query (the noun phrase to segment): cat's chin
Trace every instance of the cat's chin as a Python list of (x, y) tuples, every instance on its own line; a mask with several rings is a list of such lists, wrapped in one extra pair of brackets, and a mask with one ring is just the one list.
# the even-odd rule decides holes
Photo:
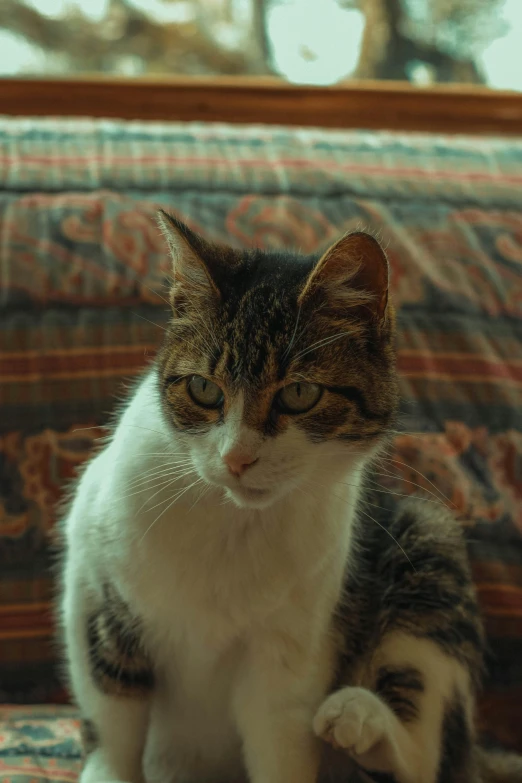
[(227, 497), (236, 505), (240, 508), (261, 509), (269, 507), (280, 496), (271, 489), (256, 489), (239, 486), (233, 489), (227, 488), (225, 491)]

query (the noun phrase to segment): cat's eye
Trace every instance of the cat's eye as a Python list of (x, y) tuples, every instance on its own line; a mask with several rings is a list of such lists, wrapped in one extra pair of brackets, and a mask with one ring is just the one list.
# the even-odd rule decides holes
[(214, 409), (221, 407), (224, 397), (222, 390), (217, 384), (199, 375), (195, 375), (188, 380), (187, 387), (189, 393), (193, 401), (202, 407)]
[(278, 407), (285, 413), (293, 414), (304, 413), (312, 409), (319, 401), (322, 395), (322, 387), (318, 384), (303, 382), (295, 382), (284, 387), (280, 390), (277, 396)]

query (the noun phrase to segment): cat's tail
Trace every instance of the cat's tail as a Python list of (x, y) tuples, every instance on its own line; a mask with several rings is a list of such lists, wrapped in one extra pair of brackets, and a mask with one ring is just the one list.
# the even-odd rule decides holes
[(481, 748), (476, 748), (476, 764), (478, 772), (478, 778), (477, 783), (522, 783), (522, 757), (514, 754), (501, 751), (488, 751)]

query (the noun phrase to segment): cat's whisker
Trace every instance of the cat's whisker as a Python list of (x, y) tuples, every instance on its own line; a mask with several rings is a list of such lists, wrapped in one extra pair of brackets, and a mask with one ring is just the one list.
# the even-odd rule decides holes
[(205, 484), (202, 491), (198, 496), (187, 512), (187, 515), (191, 512), (196, 505), (200, 502), (206, 493), (210, 490), (211, 486), (210, 484), (206, 483)]
[(297, 372), (291, 372), (287, 377), (287, 382), (289, 383), (296, 382), (300, 381), (309, 382), (310, 376), (303, 373)]
[(149, 470), (143, 472), (136, 477), (133, 481), (140, 481), (154, 475), (159, 475), (163, 472), (166, 472), (171, 469), (189, 464), (193, 461), (189, 458), (184, 459), (178, 459), (167, 462), (160, 463), (156, 465)]
[[(294, 344), (298, 343), (312, 324), (313, 320), (310, 318), (307, 323), (303, 327), (303, 328), (294, 340), (293, 342)], [(320, 306), (315, 309), (314, 314), (316, 318), (318, 314), (326, 305), (326, 303), (322, 303)]]
[(217, 349), (219, 353), (222, 349), (222, 347), (218, 340), (216, 335), (212, 329), (211, 325), (207, 321), (203, 321), (204, 325), (211, 340), (216, 349)]
[[(195, 471), (191, 470), (181, 476), (179, 476), (172, 480), (172, 484), (176, 483), (176, 482), (186, 478), (188, 476), (197, 475)], [(173, 495), (168, 496), (164, 500), (160, 501), (155, 505), (147, 509), (147, 513), (169, 501)], [(176, 490), (184, 495), (185, 488), (183, 486), (180, 490)]]
[[(123, 426), (140, 429), (164, 436), (166, 433), (162, 432), (138, 425), (127, 424), (126, 422), (120, 422), (117, 426)], [(103, 428), (102, 425), (93, 425), (95, 426), (75, 428), (72, 432), (82, 431), (86, 431), (94, 429), (98, 429)]]
[(179, 467), (181, 465), (189, 465), (192, 461), (189, 456), (182, 459), (174, 459), (167, 462), (162, 462), (154, 466), (148, 470), (146, 470), (139, 474), (133, 481), (128, 483), (129, 487), (134, 483), (146, 480), (152, 476), (161, 475), (162, 472), (167, 472), (173, 468)]
[(155, 456), (159, 461), (153, 460), (149, 469), (141, 472), (137, 477), (143, 476), (153, 471), (169, 465), (177, 464), (183, 462), (192, 460), (188, 453), (182, 452), (175, 454), (155, 453), (149, 452), (140, 455), (141, 458)]
[[(385, 527), (369, 514), (361, 509), (353, 505), (349, 506), (356, 511), (354, 513), (362, 512), (374, 522), (391, 538), (403, 554), (415, 573), (418, 573), (414, 565), (404, 549), (387, 528)], [(333, 496), (344, 502), (348, 505), (347, 499), (334, 494)], [(317, 498), (310, 492), (307, 493), (312, 499), (317, 500)], [(306, 494), (306, 489), (305, 491), (301, 485), (298, 489)], [(333, 546), (331, 551), (335, 550)]]
[(191, 327), (193, 332), (198, 336), (206, 350), (215, 361), (217, 361), (217, 357), (208, 341), (204, 336), (201, 331), (197, 328), (195, 324), (192, 324)]
[(163, 296), (160, 293), (144, 283), (144, 282), (136, 278), (136, 280), (135, 280), (141, 287), (145, 288), (149, 291), (156, 296), (157, 296), (170, 307), (171, 307), (171, 303)]
[(299, 323), (301, 313), (302, 305), (299, 305), (294, 329), (289, 343), (287, 347), (282, 355), (282, 361), (285, 361), (291, 350), (294, 344), (297, 330)]
[[(346, 486), (354, 489), (358, 492), (360, 491), (360, 487), (350, 484), (346, 482), (336, 480), (333, 484)], [(362, 501), (362, 506), (371, 506), (382, 510), (382, 506), (377, 503), (374, 503), (366, 499)], [(384, 494), (398, 494), (386, 491), (388, 490), (376, 490), (372, 488), (372, 491), (382, 492)], [(434, 501), (423, 498), (418, 498), (418, 499), (433, 503), (438, 502), (440, 503), (440, 501)], [(409, 497), (411, 496), (405, 495), (401, 495), (401, 497)], [(323, 485), (317, 485), (325, 488), (327, 488)]]
[[(343, 502), (354, 510), (355, 514), (362, 513), (370, 519), (376, 524), (392, 539), (403, 554), (415, 573), (417, 572), (413, 563), (404, 549), (389, 530), (371, 515), (362, 508), (363, 505), (371, 505), (379, 508), (381, 507), (376, 504), (366, 502), (355, 504), (349, 502), (349, 499), (342, 497), (334, 493), (330, 493), (335, 497)], [(328, 488), (323, 486), (326, 490)], [(322, 485), (316, 485), (320, 487)]]
[[(144, 509), (150, 502), (156, 496), (173, 484), (185, 478), (194, 471), (189, 471), (177, 476), (162, 486), (148, 498), (145, 501), (138, 511), (138, 513)], [(147, 512), (157, 507), (162, 504), (161, 502), (147, 509)], [(169, 498), (162, 502), (166, 502)], [(153, 487), (149, 489), (153, 489)]]
[(186, 472), (180, 472), (177, 474), (172, 473), (167, 477), (163, 477), (163, 480), (154, 484), (151, 486), (147, 486), (146, 484), (131, 492), (127, 493), (119, 498), (118, 499), (119, 503), (120, 502), (128, 498), (147, 491), (154, 489), (159, 486), (163, 486), (169, 482), (172, 478), (172, 481), (176, 481), (180, 480), (193, 471)]
[[(377, 486), (370, 486), (370, 491), (373, 492), (381, 493), (403, 498), (411, 498), (412, 496), (406, 493), (399, 493), (391, 490), (380, 488), (383, 487), (376, 482)], [(442, 500), (438, 499), (422, 498), (415, 495), (416, 499), (417, 499), (427, 503), (431, 503), (445, 506)], [(375, 483), (370, 481), (371, 484)]]
[(146, 491), (149, 491), (159, 486), (161, 487), (168, 483), (166, 479), (165, 481), (157, 484), (154, 484), (150, 487), (143, 487), (139, 489), (126, 494), (117, 498), (116, 497), (117, 502), (121, 502), (127, 499), (136, 495), (141, 494)]
[(143, 451), (137, 454), (138, 457), (187, 457), (188, 455), (186, 451)]
[(201, 319), (201, 323), (205, 328), (211, 340), (211, 341), (218, 350), (222, 350), (218, 340), (209, 323), (207, 319)]
[(362, 513), (366, 516), (381, 528), (395, 543), (404, 555), (407, 560), (411, 566), (414, 572), (417, 573), (417, 570), (406, 552), (402, 546), (388, 529), (377, 520), (373, 517), (367, 512), (362, 509), (357, 510)]
[(222, 349), (215, 335), (211, 330), (205, 319), (200, 319), (199, 323), (204, 326), (211, 341), (210, 344), (202, 332), (194, 321), (189, 324), (188, 327), (191, 331), (197, 335), (206, 349), (216, 362), (218, 357), (217, 357), (213, 350), (213, 347), (219, 351)]
[[(167, 480), (174, 477), (181, 476), (187, 472), (191, 472), (189, 466), (183, 466), (175, 470), (160, 475), (151, 477), (148, 481), (136, 483), (128, 488), (132, 495), (141, 492), (148, 491), (157, 486), (159, 486), (159, 482), (163, 480)], [(121, 497), (128, 497), (129, 493)]]
[(137, 317), (162, 330), (166, 332), (168, 331), (168, 329), (156, 323), (145, 317), (140, 314), (133, 311), (132, 314), (133, 315)]
[[(161, 460), (163, 459), (166, 460), (164, 464), (170, 464), (173, 460), (177, 460), (190, 459), (190, 455), (187, 451), (169, 452), (171, 451), (165, 452), (144, 452), (139, 454), (140, 458), (151, 457), (155, 457)], [(158, 463), (154, 461), (153, 466), (152, 464), (151, 469), (158, 467)]]
[(191, 459), (190, 461), (177, 464), (157, 472), (145, 478), (140, 478), (135, 480), (127, 485), (127, 489), (133, 489), (141, 486), (145, 487), (152, 482), (167, 476), (177, 475), (177, 473), (185, 471), (188, 466), (192, 464)]
[[(371, 486), (369, 491), (405, 498), (409, 498), (412, 496), (405, 493), (400, 493), (384, 488), (370, 478), (366, 478), (366, 482), (378, 485), (376, 486)], [(356, 490), (360, 490), (358, 486), (341, 480), (336, 480), (335, 483), (352, 488)], [(417, 499), (427, 502), (441, 505), (444, 505), (440, 499), (418, 498)], [(320, 470), (317, 472), (325, 472)]]
[(405, 429), (406, 430), (389, 429), (388, 432), (394, 436), (406, 436), (421, 439), (425, 438), (428, 433), (418, 432), (413, 432), (409, 430)]
[(414, 471), (432, 486), (443, 497), (453, 506), (455, 507), (455, 504), (426, 476), (422, 472), (406, 463), (396, 459), (395, 457), (393, 458), (382, 457), (383, 460), (402, 466)]
[(184, 455), (183, 458), (173, 460), (169, 460), (165, 462), (161, 462), (155, 465), (149, 469), (141, 472), (140, 476), (142, 477), (147, 475), (157, 470), (170, 465), (177, 464), (181, 462), (188, 461), (191, 459), (188, 455)]
[(88, 427), (84, 427), (74, 428), (71, 432), (89, 431), (93, 430), (106, 429), (106, 425), (95, 425)]
[(443, 505), (445, 505), (443, 499), (437, 495), (428, 488), (423, 486), (420, 484), (408, 479), (406, 479), (402, 476), (395, 474), (391, 472), (386, 472), (384, 468), (381, 468), (381, 471), (373, 470), (373, 476), (379, 476), (383, 478), (390, 478), (395, 480), (401, 483), (407, 483), (425, 492), (433, 497), (437, 501)]
[(429, 494), (443, 504), (443, 500), (445, 500), (454, 508), (456, 508), (455, 504), (432, 482), (420, 471), (404, 463), (399, 462), (394, 458), (388, 458), (380, 456), (376, 461), (381, 460), (390, 463), (394, 463), (403, 465), (416, 473), (431, 485), (439, 494), (436, 494), (428, 488), (401, 475), (391, 472), (390, 468), (386, 466), (380, 465), (380, 472), (374, 469), (373, 472), (375, 476), (381, 476), (390, 478), (413, 485)]
[(128, 482), (126, 486), (129, 488), (142, 483), (146, 483), (154, 479), (170, 473), (185, 469), (188, 466), (192, 464), (192, 460), (183, 460), (181, 461), (174, 461), (171, 463), (167, 463), (162, 467), (158, 467), (153, 470), (148, 472), (148, 474), (143, 474)]
[(378, 455), (375, 457), (374, 462), (378, 462), (380, 460), (385, 462), (389, 462), (401, 465), (418, 474), (427, 481), (439, 492), (441, 492), (435, 484), (429, 480), (427, 476), (424, 476), (420, 470), (412, 465), (400, 461), (397, 457), (397, 452), (392, 442), (387, 444), (384, 444)]
[(294, 360), (302, 358), (314, 350), (318, 348), (323, 347), (327, 345), (352, 334), (351, 332), (347, 332), (345, 331), (329, 337), (321, 339), (307, 348), (300, 352), (295, 355)]
[(198, 484), (204, 480), (199, 478), (187, 487), (180, 493), (176, 494), (174, 498), (164, 510), (160, 512), (160, 513), (146, 530), (141, 538), (139, 542), (141, 544), (145, 537), (156, 524), (159, 520), (179, 499), (182, 495), (190, 489)]

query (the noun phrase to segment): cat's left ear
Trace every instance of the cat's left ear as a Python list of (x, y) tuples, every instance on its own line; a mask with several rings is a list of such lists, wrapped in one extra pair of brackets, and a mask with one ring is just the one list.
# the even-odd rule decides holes
[(341, 309), (356, 308), (359, 316), (382, 323), (386, 320), (388, 304), (389, 272), (388, 262), (385, 253), (376, 239), (365, 232), (356, 232), (342, 237), (327, 250), (317, 263), (308, 278), (299, 298), (299, 304), (315, 294), (326, 297), (334, 307)]

